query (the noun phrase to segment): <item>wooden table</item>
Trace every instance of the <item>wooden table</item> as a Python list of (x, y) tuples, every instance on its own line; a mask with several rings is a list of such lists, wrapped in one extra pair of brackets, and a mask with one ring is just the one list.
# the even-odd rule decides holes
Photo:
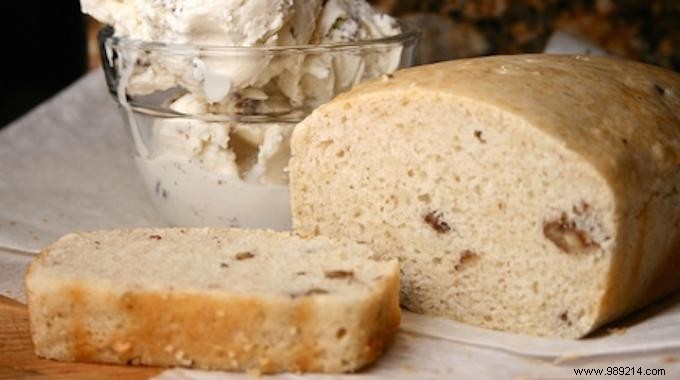
[(35, 356), (30, 334), (27, 309), (25, 305), (0, 295), (0, 379), (63, 379), (67, 377), (71, 379), (129, 379), (133, 380), (142, 379), (147, 379), (160, 373), (162, 370), (157, 368), (137, 367), (74, 363), (65, 363), (42, 359)]

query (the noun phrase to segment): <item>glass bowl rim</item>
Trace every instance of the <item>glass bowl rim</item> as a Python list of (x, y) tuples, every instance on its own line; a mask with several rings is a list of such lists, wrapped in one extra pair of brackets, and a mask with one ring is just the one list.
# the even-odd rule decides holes
[(279, 52), (284, 53), (288, 52), (307, 53), (329, 52), (340, 50), (392, 47), (396, 45), (405, 46), (416, 42), (420, 35), (420, 29), (413, 23), (398, 19), (396, 20), (402, 31), (397, 34), (380, 38), (347, 42), (337, 42), (318, 44), (259, 46), (238, 46), (170, 43), (147, 41), (118, 36), (113, 36), (113, 27), (106, 25), (99, 31), (100, 39), (105, 43), (114, 48), (130, 49), (180, 54), (213, 53), (275, 53)]

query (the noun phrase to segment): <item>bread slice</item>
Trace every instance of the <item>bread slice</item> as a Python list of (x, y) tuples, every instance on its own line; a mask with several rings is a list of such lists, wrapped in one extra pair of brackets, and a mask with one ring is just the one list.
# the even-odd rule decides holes
[(323, 238), (306, 240), (284, 233), (266, 230), (207, 229), (140, 229), (68, 234), (45, 249), (29, 268), (26, 281), (32, 336), (37, 355), (48, 359), (162, 366), (180, 366), (241, 371), (250, 370), (266, 373), (285, 371), (342, 372), (356, 370), (377, 359), (396, 332), (400, 321), (398, 262), (374, 262), (370, 248), (360, 244)]
[(322, 234), (368, 242), (380, 256), (401, 260), (403, 305), (413, 311), (442, 316), (483, 327), (544, 336), (580, 337), (603, 324), (680, 288), (680, 75), (645, 64), (596, 57), (525, 55), (462, 60), (408, 69), (359, 86), (320, 108), (298, 126), (293, 135), (290, 168), (294, 229), (306, 236)]

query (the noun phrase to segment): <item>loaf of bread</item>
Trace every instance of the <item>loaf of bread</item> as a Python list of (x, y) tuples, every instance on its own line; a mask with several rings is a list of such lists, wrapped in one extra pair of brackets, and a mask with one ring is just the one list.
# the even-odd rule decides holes
[(402, 304), (412, 311), (447, 317), (482, 327), (543, 336), (578, 338), (607, 322), (680, 288), (680, 75), (660, 68), (621, 60), (580, 56), (522, 55), (463, 60), (413, 68), (361, 85), (315, 111), (293, 132), (290, 170), (294, 227), (304, 236), (323, 234), (336, 237), (350, 237), (370, 244), (380, 257), (400, 259), (402, 275)]
[(360, 244), (323, 238), (305, 240), (289, 234), (266, 231), (225, 229), (139, 229), (69, 234), (46, 248), (31, 265), (26, 278), (31, 331), (37, 355), (48, 359), (160, 366), (177, 366), (267, 373), (285, 371), (339, 372), (354, 371), (376, 359), (397, 331), (400, 320), (398, 263), (371, 260), (371, 249)]

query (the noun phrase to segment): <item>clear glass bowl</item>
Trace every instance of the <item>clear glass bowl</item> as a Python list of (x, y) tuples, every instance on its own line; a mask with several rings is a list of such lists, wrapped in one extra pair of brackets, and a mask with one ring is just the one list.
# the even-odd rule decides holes
[(103, 66), (109, 91), (118, 102), (133, 141), (135, 161), (157, 209), (169, 224), (180, 226), (230, 226), (284, 230), (291, 228), (287, 167), (289, 155), (289, 138), (295, 126), (314, 109), (362, 80), (376, 77), (413, 65), (418, 32), (407, 24), (401, 24), (403, 33), (378, 40), (318, 45), (263, 47), (233, 47), (168, 44), (139, 41), (114, 37), (112, 28), (104, 28), (99, 35)]

